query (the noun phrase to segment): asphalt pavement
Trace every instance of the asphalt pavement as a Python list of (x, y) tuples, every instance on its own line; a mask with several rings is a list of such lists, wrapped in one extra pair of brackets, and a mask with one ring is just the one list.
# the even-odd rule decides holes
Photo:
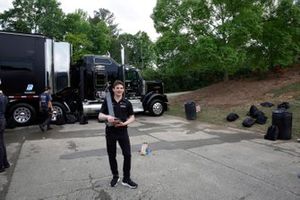
[[(5, 172), (0, 174), (0, 186), (1, 194), (0, 199), (13, 200), (117, 200), (149, 200), (179, 200), (183, 199), (224, 200), (277, 200), (300, 200), (300, 144), (292, 140), (285, 140), (269, 141), (263, 139), (263, 134), (254, 132), (217, 126), (194, 121), (188, 121), (182, 118), (165, 115), (160, 117), (154, 117), (138, 115), (136, 121), (129, 127), (132, 149), (132, 179), (139, 184), (138, 189), (130, 189), (120, 184), (112, 189), (109, 184), (111, 177), (105, 145), (104, 124), (92, 118), (87, 125), (71, 124), (60, 126), (53, 126), (54, 130), (44, 133), (40, 132), (38, 126), (33, 126), (6, 130), (5, 138), (7, 143), (8, 154), (12, 167)], [(144, 142), (148, 142), (151, 152), (147, 155), (141, 155), (139, 151)], [(122, 157), (120, 149), (118, 149), (118, 157), (119, 171), (122, 172)]]

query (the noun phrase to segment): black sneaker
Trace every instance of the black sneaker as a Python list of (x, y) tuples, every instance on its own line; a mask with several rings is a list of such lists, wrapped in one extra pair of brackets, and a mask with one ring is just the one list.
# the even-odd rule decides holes
[(138, 184), (137, 184), (130, 179), (126, 180), (123, 179), (122, 181), (122, 185), (127, 186), (132, 189), (136, 189), (138, 186)]
[(117, 185), (120, 180), (120, 178), (118, 177), (113, 177), (113, 178), (110, 183), (111, 187), (113, 187), (117, 186)]
[(47, 130), (52, 130), (53, 128), (52, 127), (48, 127)]

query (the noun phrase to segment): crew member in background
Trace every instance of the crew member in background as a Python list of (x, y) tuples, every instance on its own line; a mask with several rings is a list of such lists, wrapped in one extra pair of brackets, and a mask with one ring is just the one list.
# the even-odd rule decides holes
[(41, 130), (42, 131), (49, 130), (53, 129), (50, 126), (52, 115), (53, 110), (52, 103), (52, 97), (50, 92), (51, 88), (50, 87), (46, 87), (45, 91), (40, 95), (40, 100), (39, 102), (40, 110), (42, 118), (42, 122), (39, 126)]
[(99, 115), (99, 120), (106, 120), (110, 125), (106, 124), (106, 139), (107, 151), (109, 159), (110, 166), (113, 177), (110, 183), (111, 187), (115, 187), (120, 180), (118, 171), (118, 167), (116, 157), (117, 148), (116, 147), (117, 141), (121, 148), (124, 159), (123, 168), (123, 175), (122, 184), (129, 187), (133, 189), (137, 188), (137, 184), (131, 180), (130, 176), (131, 164), (131, 150), (129, 137), (127, 129), (127, 125), (135, 121), (132, 104), (127, 100), (123, 97), (125, 87), (123, 82), (118, 80), (114, 82), (112, 90), (114, 94), (112, 98), (112, 105), (115, 116), (109, 115), (108, 107), (106, 99), (102, 105)]
[(4, 132), (6, 124), (5, 116), (5, 112), (8, 101), (6, 96), (3, 93), (1, 89), (0, 91), (0, 173), (5, 171), (5, 169), (10, 167), (10, 165), (7, 159), (7, 155), (6, 148), (4, 140)]

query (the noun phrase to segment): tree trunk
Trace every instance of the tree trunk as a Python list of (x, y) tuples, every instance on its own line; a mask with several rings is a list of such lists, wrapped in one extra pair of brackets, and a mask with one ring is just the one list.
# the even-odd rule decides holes
[(224, 81), (228, 81), (229, 79), (228, 71), (226, 70), (225, 70), (223, 79)]

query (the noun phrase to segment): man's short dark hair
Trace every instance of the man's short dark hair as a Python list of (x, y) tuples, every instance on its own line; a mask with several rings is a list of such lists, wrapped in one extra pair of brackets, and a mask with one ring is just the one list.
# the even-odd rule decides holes
[(114, 88), (118, 85), (122, 85), (125, 89), (125, 86), (123, 82), (119, 80), (117, 80), (113, 83), (113, 88)]

